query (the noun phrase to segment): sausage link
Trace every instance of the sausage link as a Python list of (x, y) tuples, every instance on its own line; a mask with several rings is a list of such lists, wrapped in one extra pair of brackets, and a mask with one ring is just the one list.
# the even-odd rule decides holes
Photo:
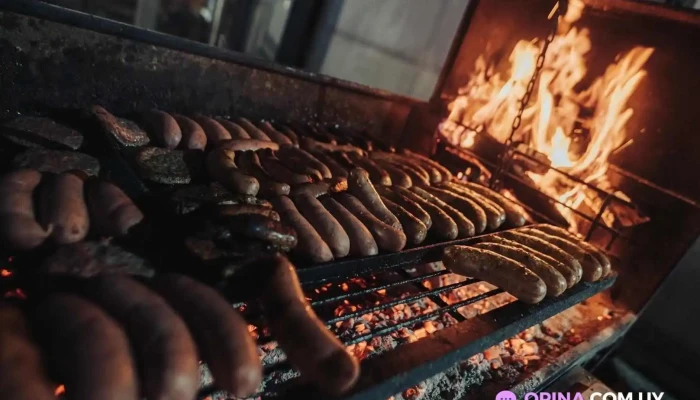
[(234, 151), (254, 151), (266, 149), (276, 150), (280, 147), (275, 143), (270, 141), (266, 141), (255, 139), (231, 139), (218, 142), (218, 147)]
[(292, 171), (286, 166), (270, 152), (261, 152), (259, 156), (261, 164), (265, 171), (276, 180), (284, 182), (292, 185), (312, 182), (313, 180), (310, 175), (296, 173)]
[(39, 171), (27, 169), (21, 169), (6, 174), (0, 178), (0, 247), (12, 250), (30, 250), (42, 244), (51, 234), (53, 230), (52, 224), (43, 229), (35, 217), (33, 202), (33, 192), (41, 182), (42, 176)]
[(335, 195), (337, 200), (349, 211), (363, 223), (371, 232), (380, 249), (387, 251), (394, 252), (400, 251), (405, 247), (407, 239), (405, 233), (401, 230), (397, 229), (390, 225), (385, 223), (380, 220), (366, 208), (360, 200), (346, 193), (340, 193)]
[(219, 117), (214, 119), (225, 128), (230, 134), (232, 139), (251, 139), (251, 137), (242, 127), (235, 123), (226, 119)]
[(573, 270), (576, 276), (576, 282), (580, 282), (583, 272), (582, 267), (578, 261), (573, 256), (554, 245), (542, 239), (525, 234), (521, 232), (509, 231), (497, 233), (497, 236), (514, 241), (525, 246), (532, 248), (544, 254), (549, 256), (566, 265)]
[(470, 189), (478, 193), (494, 202), (503, 208), (503, 209), (506, 214), (506, 220), (510, 226), (517, 227), (523, 226), (526, 222), (525, 213), (522, 207), (514, 201), (504, 196), (499, 193), (479, 184), (469, 182), (453, 181)]
[(203, 128), (193, 120), (187, 117), (177, 114), (172, 114), (173, 118), (177, 121), (181, 131), (182, 138), (180, 142), (180, 148), (199, 150), (205, 150), (207, 143), (207, 138)]
[(268, 121), (262, 121), (258, 123), (259, 128), (273, 141), (281, 145), (292, 145), (292, 141), (288, 137), (282, 133), (276, 130)]
[(89, 210), (92, 229), (100, 235), (105, 236), (113, 236), (117, 237), (127, 235), (130, 229), (142, 221), (144, 217), (143, 213), (139, 209), (125, 193), (117, 186), (111, 183), (102, 181), (93, 181), (87, 183), (87, 201)]
[(339, 163), (334, 159), (326, 154), (322, 153), (313, 153), (313, 155), (328, 167), (333, 177), (342, 177), (347, 178), (349, 175), (348, 170)]
[(321, 237), (311, 224), (303, 217), (294, 204), (288, 197), (282, 196), (273, 200), (274, 207), (280, 214), (283, 221), (292, 227), (296, 231), (298, 241), (295, 250), (315, 262), (326, 262), (333, 259), (333, 254), (327, 243)]
[(370, 231), (362, 222), (343, 206), (331, 197), (327, 196), (323, 196), (319, 199), (324, 206), (341, 224), (349, 237), (350, 243), (350, 250), (349, 254), (353, 256), (372, 256), (378, 254), (378, 246)]
[(360, 168), (356, 168), (351, 171), (348, 181), (348, 188), (349, 192), (361, 201), (364, 206), (380, 220), (398, 230), (402, 230), (401, 224), (396, 216), (390, 212), (384, 204), (369, 178), (368, 172)]
[(393, 191), (389, 188), (383, 187), (378, 187), (377, 190), (380, 195), (394, 202), (416, 217), (425, 225), (427, 229), (431, 229), (432, 225), (432, 220), (428, 212), (416, 202), (400, 194)]
[(413, 185), (413, 181), (410, 175), (402, 169), (388, 162), (381, 160), (376, 160), (376, 164), (382, 168), (390, 175), (391, 181), (393, 185), (402, 187), (409, 188)]
[(347, 256), (350, 250), (350, 241), (348, 235), (341, 225), (331, 213), (326, 210), (316, 197), (308, 194), (303, 194), (294, 198), (295, 204), (304, 217), (309, 221), (330, 248), (336, 258), (341, 258)]
[(84, 196), (84, 183), (81, 178), (71, 173), (66, 172), (47, 179), (46, 183), (40, 191), (39, 199), (40, 205), (40, 220), (43, 226), (53, 226), (52, 239), (59, 244), (75, 243), (85, 238), (89, 230), (89, 215)]
[(372, 183), (376, 185), (391, 186), (392, 182), (390, 175), (382, 168), (369, 158), (355, 153), (348, 153), (347, 155), (354, 164), (361, 168), (365, 169), (369, 174), (370, 179)]
[(259, 184), (259, 190), (258, 195), (265, 197), (271, 197), (285, 195), (289, 195), (291, 189), (289, 184), (276, 181), (269, 176), (262, 167), (258, 155), (253, 151), (243, 151), (237, 154), (238, 165), (242, 171), (258, 180)]
[(207, 142), (209, 146), (214, 145), (224, 140), (228, 140), (232, 138), (230, 133), (218, 122), (212, 118), (201, 115), (196, 115), (192, 117), (203, 129), (207, 137)]
[(547, 224), (538, 224), (530, 227), (554, 236), (557, 236), (572, 243), (577, 245), (586, 251), (592, 254), (600, 264), (602, 267), (602, 277), (607, 276), (611, 270), (611, 264), (609, 259), (603, 252), (593, 245), (585, 241), (576, 235), (562, 228)]
[(485, 211), (489, 230), (495, 230), (501, 226), (506, 220), (506, 214), (504, 209), (497, 204), (473, 191), (453, 183), (447, 183), (442, 186), (448, 191), (449, 191), (471, 200), (481, 207)]
[(265, 206), (250, 204), (227, 204), (225, 205), (220, 205), (216, 207), (216, 213), (220, 216), (230, 216), (248, 214), (256, 214), (280, 222), (280, 217), (278, 213), (270, 208)]
[(484, 232), (488, 224), (488, 220), (487, 215), (483, 208), (471, 199), (459, 195), (453, 192), (433, 187), (427, 187), (424, 189), (446, 203), (464, 213), (470, 220), (474, 224), (476, 233), (480, 233)]
[(212, 178), (234, 192), (254, 196), (258, 193), (260, 185), (257, 179), (244, 173), (238, 169), (235, 163), (235, 153), (231, 150), (227, 150), (223, 148), (215, 148), (207, 154), (206, 163), (207, 171)]
[(172, 149), (176, 148), (182, 139), (182, 131), (176, 120), (170, 115), (162, 111), (153, 109), (146, 112), (143, 117), (152, 135), (161, 146)]
[(426, 200), (409, 190), (398, 187), (393, 187), (396, 193), (411, 201), (415, 202), (427, 212), (431, 218), (432, 224), (431, 230), (435, 231), (440, 239), (451, 240), (458, 238), (459, 233), (459, 227), (456, 222), (445, 210)]
[(264, 133), (263, 131), (258, 128), (251, 122), (247, 118), (240, 117), (233, 120), (236, 124), (240, 126), (249, 134), (251, 138), (257, 139), (259, 140), (272, 142), (271, 138)]
[(429, 165), (433, 168), (438, 170), (440, 174), (443, 181), (450, 181), (453, 177), (450, 171), (439, 163), (429, 158), (417, 153), (411, 151), (407, 149), (401, 149), (402, 153), (407, 156), (421, 161), (425, 164)]
[(419, 244), (423, 242), (427, 235), (428, 229), (419, 219), (397, 204), (382, 196), (382, 200), (391, 212), (398, 217), (406, 234), (407, 238), (411, 244)]
[(333, 177), (333, 175), (327, 165), (322, 162), (318, 158), (302, 149), (300, 149), (291, 145), (285, 145), (280, 147), (280, 149), (277, 153), (278, 157), (286, 157), (297, 162), (309, 165), (312, 168), (320, 172), (323, 179), (329, 179)]
[(460, 237), (469, 237), (475, 235), (475, 226), (463, 213), (419, 187), (415, 186), (410, 189), (425, 200), (444, 210), (455, 222), (457, 225)]

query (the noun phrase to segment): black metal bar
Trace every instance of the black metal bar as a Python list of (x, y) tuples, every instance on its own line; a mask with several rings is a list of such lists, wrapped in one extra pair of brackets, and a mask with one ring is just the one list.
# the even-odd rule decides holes
[(276, 52), (275, 61), (278, 63), (298, 68), (304, 68), (316, 34), (325, 4), (324, 0), (295, 0), (292, 4), (287, 20), (281, 42)]
[[(434, 294), (429, 294), (428, 298), (442, 308), (450, 307), (439, 295)], [(426, 287), (423, 282), (426, 279), (421, 279), (413, 282), (413, 286), (424, 292), (432, 290)], [(450, 310), (449, 312), (451, 316), (461, 323), (465, 318), (461, 314), (454, 310)], [(411, 275), (403, 268), (398, 271), (400, 275), (407, 276)], [(449, 273), (446, 269), (442, 271)]]

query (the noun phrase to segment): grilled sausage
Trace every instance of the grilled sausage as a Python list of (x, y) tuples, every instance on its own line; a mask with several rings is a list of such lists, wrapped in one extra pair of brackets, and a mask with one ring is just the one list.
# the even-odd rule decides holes
[(406, 171), (408, 168), (415, 177), (411, 176), (414, 180), (414, 184), (417, 184), (416, 179), (417, 178), (426, 185), (430, 185), (431, 176), (424, 168), (407, 157), (392, 153), (378, 152), (370, 152), (370, 157), (374, 159), (386, 160)]
[(265, 197), (270, 197), (284, 195), (288, 195), (291, 189), (289, 184), (281, 182), (278, 182), (271, 178), (262, 167), (257, 154), (253, 151), (243, 151), (237, 154), (238, 167), (245, 173), (257, 179), (259, 183), (259, 188), (258, 195)]
[(163, 296), (185, 321), (197, 344), (200, 354), (209, 367), (217, 385), (238, 397), (248, 396), (256, 390), (262, 378), (262, 372), (254, 342), (249, 334), (246, 321), (214, 290), (186, 276), (173, 274), (165, 274), (156, 279), (153, 286), (158, 293)]
[(377, 165), (374, 161), (367, 157), (362, 156), (356, 153), (348, 153), (347, 155), (350, 160), (356, 165), (361, 168), (365, 169), (369, 174), (370, 179), (373, 184), (377, 185), (390, 186), (392, 185), (392, 181), (390, 176), (384, 169)]
[(295, 250), (315, 262), (326, 262), (333, 259), (333, 254), (331, 250), (311, 224), (303, 217), (294, 204), (288, 197), (282, 196), (273, 201), (275, 208), (280, 214), (284, 222), (293, 227), (297, 235), (297, 245)]
[(521, 232), (509, 231), (498, 233), (497, 236), (514, 241), (520, 244), (534, 249), (548, 256), (549, 256), (566, 265), (575, 273), (576, 279), (576, 283), (580, 281), (583, 273), (581, 265), (573, 256), (550, 243), (539, 238), (528, 235)]
[(491, 243), (477, 243), (475, 247), (491, 251), (521, 263), (527, 268), (541, 278), (547, 286), (547, 296), (555, 297), (563, 293), (567, 287), (567, 283), (563, 275), (546, 262), (532, 253), (522, 249), (501, 244)]
[(401, 250), (405, 247), (407, 239), (405, 233), (401, 230), (397, 229), (392, 226), (381, 221), (372, 213), (368, 210), (360, 200), (346, 193), (340, 193), (335, 195), (337, 200), (349, 211), (363, 223), (371, 232), (379, 248), (386, 251), (397, 252)]
[(447, 240), (453, 240), (457, 238), (459, 234), (459, 227), (453, 218), (445, 211), (441, 208), (419, 196), (412, 191), (398, 187), (392, 188), (400, 195), (411, 201), (415, 202), (427, 212), (431, 218), (432, 224), (431, 230), (437, 233), (439, 238)]
[(289, 250), (295, 248), (298, 242), (295, 230), (286, 226), (271, 218), (258, 214), (239, 214), (235, 215), (223, 215), (219, 217), (219, 222), (224, 224), (234, 236), (240, 235), (251, 239), (255, 239), (270, 243), (282, 249)]
[(488, 222), (487, 214), (485, 212), (478, 204), (470, 199), (449, 191), (437, 188), (427, 187), (425, 189), (441, 200), (465, 214), (474, 225), (476, 233), (482, 233), (486, 229)]
[(10, 250), (30, 250), (40, 245), (52, 234), (53, 226), (46, 226), (45, 230), (36, 219), (33, 204), (33, 192), (39, 184), (42, 178), (41, 173), (35, 170), (21, 169), (6, 174), (0, 178), (0, 246)]
[(391, 181), (393, 185), (402, 187), (409, 188), (413, 185), (413, 181), (410, 175), (406, 172), (400, 168), (388, 162), (381, 160), (376, 160), (376, 164), (388, 173), (390, 176)]
[(462, 185), (482, 195), (502, 207), (506, 215), (506, 220), (510, 226), (517, 227), (523, 226), (526, 222), (525, 217), (525, 213), (520, 205), (499, 193), (479, 184), (468, 182), (459, 182), (458, 184)]
[(276, 256), (259, 260), (253, 267), (257, 269), (266, 269), (270, 272), (266, 278), (261, 280), (265, 283), (260, 298), (264, 314), (269, 322), (271, 332), (276, 338), (294, 366), (298, 368), (302, 375), (318, 385), (321, 390), (332, 395), (342, 394), (350, 389), (359, 376), (359, 366), (357, 360), (346, 352), (345, 348), (317, 317), (307, 302), (303, 293), (293, 265), (284, 257)]
[(238, 169), (235, 163), (235, 155), (234, 151), (221, 148), (215, 148), (206, 156), (206, 167), (209, 174), (212, 178), (234, 192), (254, 196), (258, 193), (260, 185), (257, 179), (244, 173)]
[(547, 288), (543, 280), (519, 262), (506, 257), (492, 251), (466, 246), (455, 245), (446, 247), (442, 260), (446, 268), (452, 272), (486, 281), (504, 290), (525, 303), (534, 304), (540, 302), (547, 293)]
[(427, 235), (428, 229), (419, 219), (397, 204), (382, 196), (382, 200), (389, 210), (398, 217), (409, 242), (412, 244), (419, 244), (423, 242)]
[(330, 184), (327, 182), (315, 182), (311, 183), (305, 183), (295, 186), (291, 191), (291, 196), (296, 197), (302, 195), (310, 195), (314, 197), (318, 197), (328, 193), (330, 189)]
[(319, 171), (324, 179), (328, 179), (334, 177), (327, 165), (316, 157), (302, 149), (300, 149), (291, 145), (285, 145), (280, 147), (280, 149), (277, 153), (278, 158), (282, 159), (284, 157), (297, 162), (308, 165), (312, 168)]
[(384, 204), (369, 178), (369, 174), (364, 169), (356, 168), (351, 171), (348, 181), (348, 189), (350, 193), (361, 201), (364, 206), (380, 220), (398, 230), (402, 230), (402, 227), (397, 217), (390, 212)]
[(279, 148), (278, 144), (270, 141), (266, 141), (255, 139), (232, 139), (219, 142), (218, 146), (225, 149), (235, 151), (255, 151), (265, 149), (277, 150)]
[(571, 255), (579, 262), (583, 270), (582, 280), (589, 282), (594, 282), (601, 279), (603, 268), (593, 255), (574, 243), (568, 241), (557, 236), (550, 235), (536, 229), (526, 228), (521, 228), (519, 231), (532, 236), (537, 237), (554, 245)]
[(90, 280), (85, 285), (85, 294), (116, 319), (126, 331), (131, 341), (139, 367), (142, 380), (142, 392), (148, 399), (169, 399), (192, 400), (199, 386), (198, 363), (197, 349), (186, 325), (164, 299), (146, 287), (129, 277), (117, 275), (104, 275)]
[(421, 171), (417, 169), (412, 166), (402, 164), (392, 163), (391, 165), (395, 166), (395, 167), (400, 169), (410, 176), (412, 180), (413, 185), (424, 186), (430, 186), (430, 182), (429, 178), (420, 173)]
[(71, 399), (82, 400), (100, 399), (105, 400), (136, 400), (138, 396), (138, 385), (135, 366), (130, 354), (130, 347), (125, 333), (117, 323), (98, 307), (77, 296), (69, 294), (51, 294), (38, 305), (33, 314), (35, 332), (49, 363), (49, 368), (64, 386)]
[(240, 117), (233, 120), (235, 123), (240, 126), (249, 134), (251, 138), (257, 139), (263, 141), (267, 141), (272, 142), (272, 139), (261, 130), (258, 128), (251, 122), (247, 118)]
[(41, 189), (39, 197), (40, 207), (40, 221), (44, 227), (53, 226), (52, 239), (59, 244), (75, 243), (85, 238), (89, 229), (89, 216), (87, 206), (84, 199), (84, 183), (81, 178), (71, 173), (62, 173), (48, 179)]
[(530, 227), (551, 235), (556, 236), (573, 243), (577, 245), (595, 257), (602, 267), (602, 277), (607, 276), (611, 270), (611, 262), (603, 252), (593, 245), (583, 240), (576, 235), (562, 228), (547, 224), (538, 224)]
[(460, 237), (467, 237), (475, 235), (475, 226), (463, 213), (419, 187), (415, 186), (410, 189), (419, 196), (443, 210), (454, 220), (457, 225)]
[(407, 149), (402, 149), (401, 152), (408, 157), (413, 158), (422, 162), (423, 163), (428, 165), (433, 168), (438, 170), (440, 174), (443, 181), (450, 181), (453, 177), (450, 171), (446, 168), (437, 162), (429, 158), (417, 153), (411, 151)]
[(93, 181), (87, 183), (87, 202), (89, 210), (92, 229), (100, 235), (105, 236), (113, 236), (117, 237), (126, 235), (132, 227), (140, 223), (145, 216), (126, 194), (117, 186), (111, 183), (102, 181)]
[(328, 167), (333, 177), (342, 177), (347, 178), (349, 175), (348, 170), (339, 163), (334, 159), (326, 154), (322, 153), (313, 153), (313, 155)]
[(214, 145), (224, 140), (228, 140), (232, 139), (231, 134), (218, 122), (212, 118), (201, 115), (196, 115), (192, 117), (203, 129), (207, 137), (207, 142), (209, 146)]
[(378, 246), (370, 231), (362, 222), (343, 206), (329, 196), (323, 196), (319, 199), (323, 205), (338, 221), (342, 225), (350, 240), (350, 250), (349, 254), (353, 256), (372, 256), (378, 254)]
[(291, 141), (294, 146), (297, 147), (299, 146), (299, 137), (296, 132), (289, 127), (285, 125), (277, 123), (272, 125), (280, 132), (287, 136)]
[(341, 258), (347, 256), (350, 250), (350, 241), (346, 232), (338, 221), (323, 206), (316, 197), (308, 194), (303, 194), (294, 198), (295, 205), (302, 214), (311, 224), (330, 248), (336, 258)]
[(180, 128), (182, 137), (180, 144), (181, 148), (197, 150), (205, 150), (207, 143), (207, 138), (203, 128), (193, 120), (184, 116), (173, 113), (173, 117), (177, 122)]
[(487, 235), (480, 238), (480, 242), (494, 243), (504, 245), (521, 249), (526, 251), (546, 262), (561, 274), (565, 278), (568, 288), (572, 287), (578, 280), (580, 278), (575, 271), (569, 266), (541, 252), (511, 240), (492, 235)]
[(296, 173), (289, 169), (269, 152), (264, 152), (259, 154), (261, 164), (265, 171), (276, 180), (293, 185), (311, 182), (314, 180), (309, 175)]
[(15, 400), (54, 400), (55, 398), (53, 390), (43, 370), (41, 355), (31, 339), (26, 321), (20, 309), (8, 303), (0, 303), (0, 372), (0, 392), (4, 398)]
[(226, 119), (220, 117), (216, 117), (215, 120), (225, 128), (230, 134), (232, 139), (251, 139), (250, 135), (240, 126), (233, 122)]
[(393, 191), (389, 188), (383, 187), (378, 187), (377, 190), (380, 195), (392, 201), (403, 208), (418, 219), (425, 225), (427, 229), (431, 229), (432, 225), (432, 220), (428, 212), (416, 202), (400, 194)]
[(176, 148), (179, 144), (182, 138), (182, 131), (176, 120), (170, 115), (164, 112), (154, 109), (144, 112), (143, 118), (150, 131), (152, 136), (160, 146), (172, 149)]
[(257, 124), (263, 132), (275, 142), (281, 145), (293, 145), (292, 141), (285, 135), (274, 128), (268, 121), (262, 121)]
[(361, 149), (351, 145), (342, 145), (326, 143), (320, 142), (309, 137), (301, 137), (300, 140), (300, 146), (307, 151), (312, 153), (323, 152), (354, 152), (360, 154), (364, 154), (364, 151)]
[(467, 198), (471, 200), (482, 208), (486, 214), (488, 226), (489, 230), (494, 230), (501, 226), (506, 221), (506, 214), (503, 208), (502, 208), (497, 204), (475, 192), (453, 183), (447, 183), (442, 186), (449, 191), (457, 194), (464, 198)]
[(281, 155), (280, 156), (277, 151), (275, 154), (276, 159), (285, 167), (290, 171), (299, 174), (303, 176), (305, 175), (310, 177), (314, 182), (322, 181), (324, 179), (321, 172), (307, 164), (298, 160)]
[(217, 206), (216, 211), (217, 215), (222, 216), (230, 216), (246, 214), (256, 214), (280, 222), (280, 215), (275, 211), (268, 207), (258, 205), (244, 204), (228, 204), (226, 205), (221, 205)]

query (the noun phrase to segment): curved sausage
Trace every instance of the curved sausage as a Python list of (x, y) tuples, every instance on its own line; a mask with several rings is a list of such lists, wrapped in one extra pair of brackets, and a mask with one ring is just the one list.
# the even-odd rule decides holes
[(0, 372), (0, 392), (4, 398), (15, 400), (55, 400), (54, 392), (43, 370), (41, 354), (32, 341), (25, 319), (20, 309), (7, 303), (0, 303)]
[(84, 183), (81, 178), (71, 173), (65, 172), (50, 178), (42, 188), (39, 195), (40, 211), (40, 220), (43, 226), (53, 226), (52, 239), (59, 244), (75, 243), (85, 238), (88, 232), (90, 223), (88, 211), (84, 198)]
[(264, 197), (268, 197), (285, 195), (289, 195), (291, 188), (289, 184), (276, 181), (269, 176), (262, 167), (257, 154), (253, 151), (243, 151), (237, 154), (238, 165), (243, 172), (257, 179), (259, 183), (259, 190), (258, 195)]
[(459, 234), (459, 227), (454, 219), (441, 208), (419, 196), (412, 191), (398, 187), (394, 187), (395, 192), (411, 201), (415, 202), (427, 212), (431, 218), (432, 224), (431, 230), (435, 231), (440, 239), (453, 240), (457, 238)]
[(53, 226), (47, 226), (45, 230), (36, 219), (33, 204), (33, 192), (39, 184), (42, 178), (41, 173), (35, 170), (25, 169), (20, 169), (4, 175), (0, 179), (0, 243), (2, 247), (11, 250), (30, 250), (40, 245), (52, 234)]
[(209, 146), (215, 145), (221, 141), (232, 139), (231, 135), (222, 125), (212, 118), (201, 115), (196, 115), (192, 117), (203, 129), (207, 137), (207, 142)]
[(547, 286), (547, 296), (554, 297), (559, 296), (567, 287), (567, 283), (563, 275), (543, 260), (542, 260), (532, 253), (516, 247), (512, 247), (505, 245), (493, 243), (477, 243), (475, 247), (491, 251), (521, 263), (528, 269), (541, 278)]
[(177, 121), (170, 115), (162, 111), (153, 109), (144, 113), (143, 117), (157, 143), (164, 147), (172, 149), (176, 148), (179, 144), (182, 138), (182, 131)]
[(347, 178), (349, 175), (348, 170), (339, 163), (334, 159), (328, 155), (323, 153), (313, 153), (313, 155), (328, 167), (333, 177), (342, 177)]
[(293, 199), (297, 208), (301, 213), (312, 225), (330, 248), (336, 258), (341, 258), (347, 256), (350, 250), (350, 239), (340, 223), (335, 219), (331, 213), (326, 210), (316, 197), (308, 194), (303, 194)]
[(193, 336), (200, 353), (210, 369), (216, 384), (238, 397), (244, 397), (254, 393), (262, 379), (262, 371), (257, 354), (255, 345), (249, 333), (246, 321), (213, 289), (186, 276), (174, 274), (165, 274), (156, 279), (153, 284), (154, 289), (173, 307), (184, 320)]
[(413, 185), (413, 181), (411, 177), (408, 173), (394, 165), (388, 162), (381, 160), (376, 160), (376, 164), (386, 171), (390, 176), (391, 181), (393, 185), (402, 187), (409, 188)]
[(305, 298), (293, 265), (284, 257), (276, 256), (261, 259), (252, 266), (257, 269), (265, 269), (269, 272), (267, 277), (261, 281), (265, 283), (260, 296), (264, 315), (269, 322), (271, 332), (276, 338), (294, 366), (300, 370), (301, 374), (319, 386), (321, 390), (329, 394), (335, 395), (347, 392), (359, 377), (359, 366), (357, 360), (348, 354), (342, 344), (325, 326), (315, 314)]
[(235, 153), (231, 150), (227, 150), (223, 148), (215, 148), (206, 156), (206, 167), (209, 174), (212, 178), (234, 192), (254, 196), (258, 193), (260, 185), (257, 179), (244, 173), (238, 169), (235, 163)]
[(126, 194), (117, 186), (111, 183), (102, 181), (95, 181), (87, 183), (87, 201), (89, 210), (92, 229), (100, 235), (117, 237), (127, 235), (128, 231), (143, 220), (144, 215)]
[(311, 182), (314, 180), (308, 175), (296, 173), (292, 171), (283, 164), (269, 152), (264, 152), (259, 154), (260, 161), (263, 168), (273, 179), (293, 185)]
[(225, 215), (220, 215), (218, 222), (226, 226), (234, 240), (241, 236), (266, 242), (284, 250), (288, 251), (296, 247), (298, 242), (297, 234), (295, 230), (276, 221), (259, 213), (254, 214), (249, 213), (247, 214)]
[(197, 150), (205, 150), (207, 143), (207, 138), (203, 128), (193, 120), (184, 116), (177, 114), (172, 114), (173, 117), (177, 122), (180, 128), (182, 137), (180, 144), (181, 148)]
[(349, 254), (355, 256), (372, 256), (378, 254), (378, 246), (371, 233), (367, 227), (362, 222), (343, 206), (335, 200), (328, 196), (322, 196), (319, 200), (328, 211), (340, 222), (348, 236), (350, 241), (350, 250)]
[(369, 174), (364, 170), (360, 168), (356, 168), (351, 171), (348, 180), (348, 188), (349, 192), (361, 201), (364, 206), (380, 220), (398, 230), (402, 230), (401, 224), (396, 216), (392, 214), (384, 204), (369, 178)]
[(467, 237), (475, 235), (475, 225), (458, 210), (449, 205), (421, 188), (416, 186), (409, 189), (425, 200), (444, 210), (455, 222), (457, 225), (460, 237)]
[(265, 121), (261, 121), (257, 124), (263, 132), (275, 142), (281, 145), (293, 145), (292, 141), (285, 135), (274, 128), (269, 122)]
[(309, 137), (302, 137), (300, 140), (300, 146), (307, 151), (312, 153), (321, 152), (354, 152), (360, 154), (364, 154), (364, 151), (361, 149), (351, 145), (341, 145), (337, 144), (325, 143), (318, 141)]
[(390, 175), (386, 171), (380, 167), (372, 160), (367, 157), (361, 156), (356, 153), (348, 153), (347, 155), (354, 164), (361, 168), (365, 169), (369, 174), (371, 182), (376, 185), (391, 186), (392, 182)]
[[(429, 173), (421, 166), (406, 157), (392, 153), (378, 152), (370, 152), (370, 157), (374, 159), (380, 159), (388, 161), (405, 170), (408, 169), (420, 179), (421, 183), (424, 183), (429, 186), (431, 177)], [(414, 181), (414, 185), (418, 183)], [(415, 180), (414, 176), (411, 178)]]
[(405, 233), (401, 230), (397, 229), (392, 226), (385, 223), (380, 220), (366, 208), (360, 200), (346, 193), (340, 193), (335, 195), (337, 200), (349, 211), (363, 223), (371, 232), (379, 248), (386, 251), (395, 252), (401, 251), (405, 247), (407, 239)]
[(536, 229), (526, 228), (522, 228), (519, 230), (525, 234), (537, 237), (554, 245), (571, 255), (579, 262), (583, 270), (582, 279), (588, 282), (595, 282), (601, 278), (603, 269), (601, 265), (593, 255), (574, 243), (568, 241), (557, 236), (550, 235)]
[(583, 272), (582, 267), (578, 261), (571, 255), (562, 250), (558, 247), (539, 238), (519, 232), (513, 231), (499, 232), (497, 236), (514, 241), (520, 244), (534, 249), (548, 256), (549, 256), (566, 265), (576, 274), (576, 282), (580, 282)]
[(277, 128), (277, 130), (287, 136), (291, 141), (293, 145), (298, 147), (299, 143), (299, 136), (290, 128), (284, 125), (278, 124), (273, 125)]
[(499, 193), (479, 184), (468, 182), (464, 182), (456, 181), (460, 184), (478, 193), (499, 205), (504, 211), (506, 215), (506, 220), (510, 226), (517, 227), (523, 226), (526, 222), (525, 213), (522, 207), (514, 201), (504, 196)]
[(468, 189), (452, 183), (440, 184), (447, 192), (452, 192), (464, 198), (471, 200), (484, 210), (486, 214), (489, 229), (494, 230), (501, 226), (506, 221), (506, 214), (503, 208), (502, 208), (497, 204), (475, 192)]
[(411, 244), (420, 244), (425, 240), (428, 230), (426, 226), (416, 217), (400, 206), (386, 198), (382, 196), (382, 200), (389, 210), (398, 217), (400, 221), (407, 238)]
[(407, 156), (421, 161), (425, 164), (427, 164), (433, 168), (438, 170), (442, 178), (442, 181), (450, 181), (453, 177), (450, 171), (446, 168), (437, 162), (429, 158), (417, 153), (411, 151), (407, 149), (401, 149), (402, 153)]
[(251, 122), (248, 119), (241, 117), (234, 119), (234, 122), (243, 128), (250, 136), (252, 138), (263, 141), (267, 141), (272, 142), (271, 138), (264, 133), (264, 132), (259, 129)]
[(299, 185), (295, 185), (291, 191), (292, 197), (296, 197), (302, 195), (310, 195), (314, 197), (318, 197), (322, 195), (327, 194), (330, 190), (330, 183), (326, 182), (315, 182), (311, 183), (304, 183)]
[(314, 182), (321, 181), (324, 179), (322, 173), (318, 170), (312, 167), (308, 164), (304, 162), (300, 162), (299, 160), (281, 155), (277, 152), (275, 152), (275, 156), (277, 161), (286, 168), (290, 171), (303, 176), (307, 176), (311, 177)]
[(143, 386), (141, 391), (148, 399), (167, 399), (192, 400), (199, 386), (198, 363), (197, 349), (186, 325), (169, 305), (158, 295), (133, 279), (122, 275), (104, 275), (87, 281), (85, 287), (86, 295), (98, 304), (121, 324), (129, 336), (137, 358)]
[(250, 135), (241, 127), (233, 122), (223, 118), (218, 117), (214, 119), (225, 128), (229, 133), (232, 139), (251, 139)]
[(600, 264), (602, 267), (602, 277), (607, 276), (611, 270), (611, 265), (610, 261), (603, 251), (599, 250), (598, 248), (582, 239), (576, 235), (562, 228), (547, 224), (538, 224), (530, 227), (551, 235), (556, 236), (569, 241), (577, 245), (586, 251), (592, 254)]
[(64, 385), (71, 399), (82, 400), (136, 400), (138, 396), (138, 384), (135, 366), (130, 354), (130, 346), (126, 335), (119, 325), (97, 306), (75, 295), (61, 293), (48, 295), (35, 309), (33, 314), (34, 330), (49, 363), (49, 368)]
[(431, 229), (432, 225), (432, 220), (428, 212), (416, 202), (400, 194), (393, 191), (389, 188), (384, 187), (380, 187), (376, 189), (380, 195), (389, 199), (402, 207), (407, 211), (417, 218), (425, 225), (427, 229)]
[(219, 142), (218, 146), (225, 149), (235, 151), (255, 151), (265, 149), (277, 150), (279, 147), (279, 145), (275, 143), (270, 141), (266, 141), (255, 139), (231, 139)]
[(311, 224), (303, 217), (294, 204), (288, 197), (282, 196), (273, 200), (275, 208), (280, 214), (283, 221), (292, 227), (296, 231), (298, 242), (295, 250), (315, 262), (326, 262), (333, 259), (333, 254), (331, 250)]
[(488, 220), (487, 215), (483, 208), (471, 199), (464, 197), (452, 192), (445, 190), (432, 187), (426, 187), (425, 189), (439, 199), (462, 212), (474, 223), (476, 233), (480, 233), (484, 232), (488, 224)]
[(452, 272), (486, 281), (504, 290), (525, 303), (534, 304), (539, 302), (547, 295), (547, 287), (541, 279), (522, 264), (492, 251), (466, 246), (455, 245), (446, 247), (442, 260), (446, 268)]
[(278, 158), (284, 157), (297, 162), (309, 165), (312, 168), (320, 172), (323, 179), (328, 179), (333, 177), (330, 168), (313, 155), (303, 150), (291, 145), (282, 145), (277, 153)]
[(251, 204), (223, 204), (216, 207), (216, 212), (218, 216), (230, 216), (246, 214), (255, 214), (260, 215), (278, 222), (280, 221), (280, 215), (269, 207)]

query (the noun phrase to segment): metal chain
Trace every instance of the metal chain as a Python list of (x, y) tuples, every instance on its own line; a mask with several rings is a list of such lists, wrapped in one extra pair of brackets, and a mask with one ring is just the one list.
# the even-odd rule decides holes
[(505, 143), (505, 150), (500, 157), (497, 169), (490, 182), (490, 187), (495, 190), (499, 189), (502, 182), (501, 177), (502, 173), (508, 168), (513, 156), (513, 138), (515, 134), (520, 127), (522, 122), (522, 116), (531, 98), (536, 83), (541, 73), (545, 61), (547, 50), (557, 34), (559, 23), (559, 19), (565, 12), (567, 1), (560, 0), (557, 5), (557, 11), (552, 17), (553, 22), (537, 59), (535, 70), (527, 86), (524, 94), (519, 103), (519, 108), (511, 126), (511, 131), (509, 136)]

